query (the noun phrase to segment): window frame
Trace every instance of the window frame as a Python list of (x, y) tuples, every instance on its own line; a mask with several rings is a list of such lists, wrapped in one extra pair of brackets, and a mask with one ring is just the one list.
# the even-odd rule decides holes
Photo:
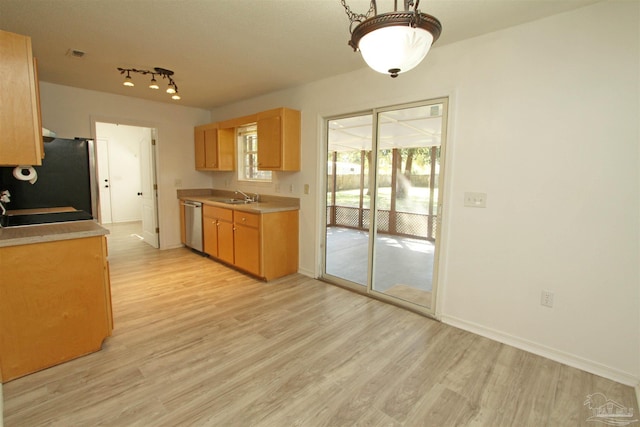
[[(269, 183), (273, 182), (273, 173), (269, 171), (258, 170), (258, 146), (259, 142), (257, 138), (257, 123), (251, 123), (236, 128), (237, 160), (237, 177), (238, 181), (247, 182), (256, 182)], [(251, 139), (255, 140), (255, 144), (246, 140)], [(251, 149), (250, 145), (255, 145)]]

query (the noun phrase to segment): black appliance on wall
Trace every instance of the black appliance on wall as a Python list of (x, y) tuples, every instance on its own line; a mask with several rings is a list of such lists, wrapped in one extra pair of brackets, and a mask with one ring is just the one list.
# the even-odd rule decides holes
[(72, 207), (75, 211), (48, 213), (40, 213), (36, 215), (17, 215), (4, 218), (5, 226), (10, 226), (91, 219), (97, 218), (96, 178), (95, 173), (95, 154), (93, 140), (80, 138), (72, 139), (57, 138), (44, 144), (45, 155), (41, 166), (34, 166), (37, 176), (35, 183), (16, 179), (14, 175), (15, 167), (0, 167), (0, 190), (9, 190), (11, 202), (4, 205), (10, 211), (28, 209), (59, 208)]

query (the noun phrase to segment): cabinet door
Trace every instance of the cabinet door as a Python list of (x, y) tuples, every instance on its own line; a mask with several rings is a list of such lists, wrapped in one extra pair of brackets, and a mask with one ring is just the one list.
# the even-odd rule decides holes
[(258, 131), (258, 170), (300, 171), (300, 145), (301, 123), (301, 115), (300, 111), (286, 108), (279, 108), (258, 113), (257, 127)]
[(234, 264), (234, 228), (232, 222), (223, 221), (219, 221), (218, 230), (218, 258), (230, 264)]
[(282, 165), (281, 161), (282, 157), (282, 146), (281, 121), (282, 119), (280, 115), (259, 118), (257, 123), (258, 143), (258, 169), (281, 169)]
[(106, 287), (108, 281), (103, 235), (86, 238), (4, 247), (0, 248), (0, 269), (3, 275), (0, 292), (0, 369), (3, 382), (100, 350), (103, 340), (112, 333), (111, 301)]
[(206, 129), (204, 133), (205, 160), (205, 169), (218, 169), (218, 129)]
[(235, 265), (244, 270), (256, 275), (261, 276), (260, 259), (260, 231), (259, 226), (260, 216), (236, 211), (234, 214), (235, 234)]
[(32, 55), (31, 39), (29, 37), (0, 30), (0, 56), (2, 63), (0, 70), (0, 93), (6, 101), (0, 116), (0, 164), (9, 166), (22, 165), (41, 165), (43, 156), (40, 117), (40, 108), (38, 100), (36, 72)]
[(195, 128), (194, 135), (195, 157), (195, 166), (196, 170), (200, 170), (205, 168), (205, 130), (201, 128)]
[(222, 128), (218, 130), (218, 170), (225, 171), (231, 171), (235, 170), (235, 148), (236, 144), (235, 135), (235, 128)]
[(218, 222), (215, 218), (209, 217), (203, 217), (203, 240), (204, 252), (214, 257), (218, 257)]

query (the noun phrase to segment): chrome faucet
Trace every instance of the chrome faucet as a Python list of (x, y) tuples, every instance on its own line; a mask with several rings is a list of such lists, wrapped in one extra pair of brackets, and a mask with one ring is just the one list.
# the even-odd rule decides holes
[(240, 190), (238, 190), (234, 192), (237, 195), (239, 193), (243, 195), (246, 202), (251, 202), (255, 201), (254, 198), (253, 198), (249, 196), (245, 193)]

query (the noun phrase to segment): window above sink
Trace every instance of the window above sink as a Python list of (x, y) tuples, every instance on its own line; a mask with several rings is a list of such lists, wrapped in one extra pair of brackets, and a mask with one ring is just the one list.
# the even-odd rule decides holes
[(257, 123), (252, 123), (237, 128), (236, 134), (237, 140), (238, 166), (238, 180), (243, 181), (272, 182), (272, 172), (258, 170), (258, 146)]

